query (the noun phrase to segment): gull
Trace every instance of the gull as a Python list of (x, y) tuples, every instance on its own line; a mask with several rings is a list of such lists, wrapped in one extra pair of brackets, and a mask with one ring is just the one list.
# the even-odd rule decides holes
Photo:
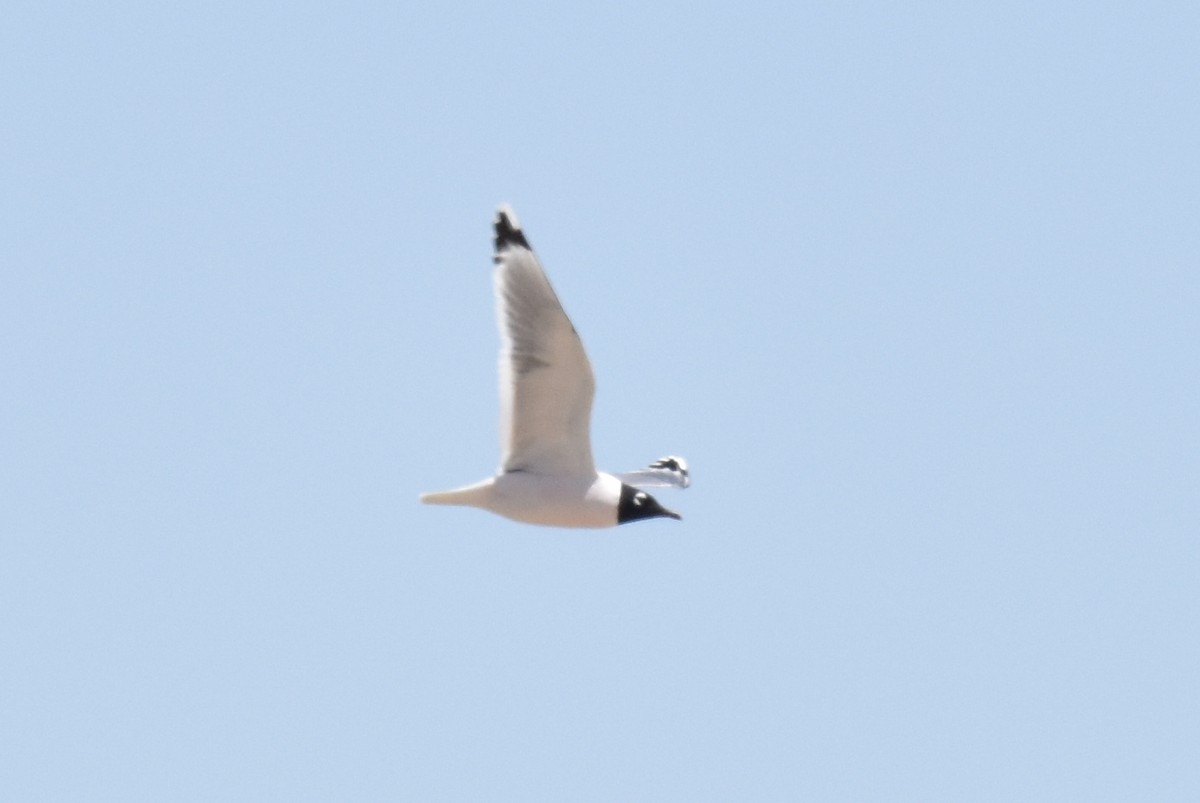
[(598, 471), (593, 460), (589, 432), (595, 379), (580, 338), (559, 302), (510, 205), (499, 206), (494, 223), (494, 288), (501, 345), (499, 364), (501, 465), (496, 476), (453, 490), (421, 494), (420, 501), (428, 504), (468, 506), (484, 509), (519, 522), (569, 528), (603, 528), (656, 517), (682, 519), (640, 488), (649, 487), (688, 487), (691, 483), (686, 461), (677, 456), (665, 457), (640, 470), (619, 474)]

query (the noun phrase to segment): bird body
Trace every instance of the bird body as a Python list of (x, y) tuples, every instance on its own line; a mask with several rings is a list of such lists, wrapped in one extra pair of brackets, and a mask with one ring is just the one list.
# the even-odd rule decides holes
[(690, 483), (686, 462), (676, 457), (663, 458), (643, 470), (619, 476), (597, 471), (593, 461), (589, 430), (594, 387), (593, 373), (582, 344), (510, 207), (500, 206), (494, 222), (495, 269), (494, 286), (501, 345), (499, 366), (501, 466), (496, 476), (462, 488), (420, 495), (422, 503), (478, 507), (520, 522), (569, 528), (602, 528), (646, 518), (682, 518), (635, 485), (686, 487)]
[(604, 528), (617, 525), (622, 483), (613, 475), (594, 471), (591, 476), (544, 476), (521, 472), (507, 472), (461, 489), (422, 495), (421, 501), (432, 504), (461, 505), (482, 508), (513, 520), (533, 524), (573, 528)]

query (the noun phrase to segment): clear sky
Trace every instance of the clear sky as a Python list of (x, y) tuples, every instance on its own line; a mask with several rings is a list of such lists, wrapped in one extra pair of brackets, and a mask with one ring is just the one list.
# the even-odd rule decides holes
[[(0, 795), (13, 801), (513, 800), (1196, 801), (1200, 794), (1200, 19), (1195, 3), (301, 4), (297, 3), (8, 4), (0, 44)], [(416, 494), (486, 478), (498, 463), (489, 219), (502, 201), (512, 202), (586, 344), (598, 379), (593, 448), (602, 468), (630, 470), (668, 453), (689, 458), (695, 485), (660, 497), (685, 516), (596, 532), (534, 529), (475, 510), (421, 507)]]

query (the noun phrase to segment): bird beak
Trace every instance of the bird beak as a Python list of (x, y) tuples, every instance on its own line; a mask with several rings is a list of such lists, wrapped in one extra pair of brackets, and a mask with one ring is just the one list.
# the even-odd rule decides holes
[(677, 520), (682, 520), (682, 517), (679, 513), (663, 508), (663, 512), (665, 516)]

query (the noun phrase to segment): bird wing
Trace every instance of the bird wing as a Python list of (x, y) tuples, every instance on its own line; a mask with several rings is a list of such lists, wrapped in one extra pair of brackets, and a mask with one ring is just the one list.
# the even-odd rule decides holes
[(523, 471), (546, 475), (588, 476), (595, 472), (590, 443), (590, 415), (594, 392), (594, 376), (582, 344), (523, 233), (510, 206), (500, 206), (495, 221), (494, 285), (501, 342), (499, 364), (501, 472)]
[(669, 456), (657, 460), (646, 468), (621, 474), (614, 474), (618, 479), (625, 483), (636, 487), (651, 488), (671, 487), (683, 489), (690, 486), (690, 476), (687, 463), (682, 457), (674, 456)]

